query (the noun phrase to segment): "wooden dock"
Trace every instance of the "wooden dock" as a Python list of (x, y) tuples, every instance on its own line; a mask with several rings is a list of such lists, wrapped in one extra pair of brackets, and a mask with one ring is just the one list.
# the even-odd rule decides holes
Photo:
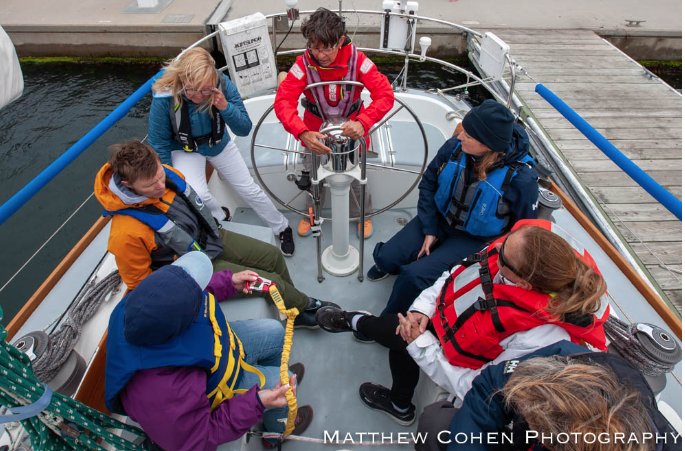
[[(682, 96), (660, 82), (645, 76), (644, 69), (593, 32), (580, 30), (498, 30), (497, 35), (511, 46), (510, 54), (536, 82), (542, 83), (557, 95), (648, 174), (682, 201)], [(536, 83), (523, 75), (516, 83), (517, 94), (540, 124), (614, 224), (615, 228), (632, 248), (653, 278), (676, 307), (682, 313), (682, 223), (625, 174), (534, 90)]]

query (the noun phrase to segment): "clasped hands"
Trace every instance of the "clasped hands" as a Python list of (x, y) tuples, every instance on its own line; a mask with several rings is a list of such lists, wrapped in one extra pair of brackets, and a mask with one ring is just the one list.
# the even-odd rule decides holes
[(405, 318), (400, 312), (398, 313), (399, 323), (396, 330), (396, 335), (400, 335), (409, 345), (419, 336), (425, 332), (429, 321), (429, 317), (419, 312), (408, 311)]
[[(315, 153), (323, 155), (324, 154), (328, 154), (332, 151), (319, 140), (321, 139), (326, 139), (324, 135), (316, 131), (312, 131), (308, 130), (301, 133), (299, 137), (303, 144), (310, 150)], [(348, 121), (341, 124), (342, 135), (354, 139), (359, 139), (363, 137), (365, 133), (364, 126), (358, 121)]]

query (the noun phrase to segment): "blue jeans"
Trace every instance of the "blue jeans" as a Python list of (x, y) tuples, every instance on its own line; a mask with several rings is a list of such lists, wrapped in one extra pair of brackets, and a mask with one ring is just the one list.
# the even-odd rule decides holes
[(398, 276), (394, 283), (392, 292), (386, 306), (381, 315), (396, 313), (405, 313), (419, 294), (434, 283), (451, 264), (481, 250), (487, 239), (460, 232), (447, 233), (445, 229), (446, 223), (439, 229), (436, 244), (429, 253), (416, 260), (425, 238), (418, 215), (386, 243), (378, 243), (374, 249), (373, 256), (375, 264), (381, 271)]
[[(230, 326), (242, 343), (245, 354), (245, 361), (262, 372), (265, 378), (263, 389), (273, 389), (280, 380), (280, 364), (285, 332), (281, 323), (273, 319), (254, 319), (242, 321), (229, 322)], [(271, 408), (264, 411), (262, 420), (264, 424), (265, 431), (281, 433), (285, 431), (285, 423), (288, 413), (288, 406), (280, 408)], [(240, 381), (236, 388), (241, 389), (248, 389), (259, 383), (259, 377), (253, 372), (244, 372)]]

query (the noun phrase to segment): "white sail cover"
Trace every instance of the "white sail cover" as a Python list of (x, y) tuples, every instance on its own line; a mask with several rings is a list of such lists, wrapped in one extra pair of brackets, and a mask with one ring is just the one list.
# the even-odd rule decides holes
[(21, 70), (14, 46), (9, 37), (0, 25), (0, 108), (11, 102), (21, 96), (24, 87), (23, 78)]

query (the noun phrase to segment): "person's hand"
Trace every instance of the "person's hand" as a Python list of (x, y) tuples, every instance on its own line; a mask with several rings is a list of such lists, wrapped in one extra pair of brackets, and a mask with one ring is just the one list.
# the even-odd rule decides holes
[(292, 375), (290, 378), (290, 384), (284, 385), (279, 381), (276, 387), (272, 389), (260, 390), (257, 395), (265, 408), (275, 408), (287, 406), (287, 401), (285, 394), (290, 387), (292, 387), (293, 395), (296, 395), (296, 376)]
[(212, 103), (218, 110), (223, 111), (228, 108), (228, 102), (221, 90), (213, 87)]
[(250, 284), (258, 279), (258, 274), (253, 271), (245, 270), (240, 272), (232, 274), (232, 282), (237, 291), (241, 291), (246, 294), (251, 293), (251, 289)]
[(427, 255), (430, 255), (430, 248), (435, 241), (436, 240), (436, 236), (430, 235), (426, 235), (424, 239), (424, 242), (417, 257), (417, 261), (423, 254)]
[(365, 133), (364, 126), (358, 121), (347, 121), (341, 125), (342, 135), (354, 139), (359, 139), (363, 137)]
[(313, 152), (322, 155), (331, 153), (331, 150), (329, 148), (319, 141), (319, 139), (325, 139), (324, 135), (318, 132), (312, 131), (305, 131), (300, 134), (299, 138), (305, 146)]
[(399, 324), (396, 330), (396, 335), (400, 335), (409, 345), (420, 335), (425, 332), (429, 319), (426, 315), (418, 312), (407, 312), (407, 316), (405, 317), (400, 313), (398, 313)]

